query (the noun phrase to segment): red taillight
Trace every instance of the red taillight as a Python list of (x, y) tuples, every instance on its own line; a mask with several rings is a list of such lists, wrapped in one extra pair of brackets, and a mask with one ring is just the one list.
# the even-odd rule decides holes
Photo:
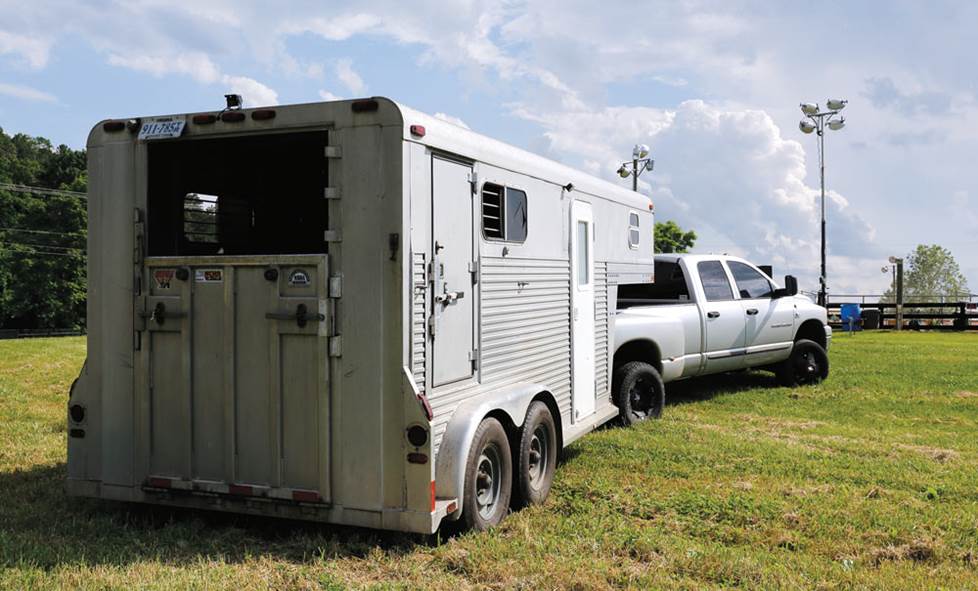
[(367, 100), (358, 100), (353, 102), (351, 106), (353, 112), (357, 113), (378, 111), (379, 105), (377, 101), (372, 99)]
[(428, 461), (428, 457), (425, 453), (412, 452), (407, 455), (407, 462), (415, 464), (426, 464)]
[(436, 504), (436, 483), (433, 479), (430, 484), (430, 511), (434, 512)]
[(410, 125), (410, 134), (420, 137), (424, 137), (426, 133), (425, 127), (421, 125)]
[(103, 130), (106, 132), (118, 132), (124, 130), (126, 127), (126, 121), (108, 121), (102, 124)]
[(294, 501), (298, 502), (317, 503), (321, 501), (321, 497), (318, 492), (312, 491), (296, 490), (291, 494)]
[(245, 120), (245, 113), (238, 111), (226, 111), (221, 116), (221, 120), (224, 122), (240, 122)]
[(193, 116), (192, 120), (194, 124), (204, 125), (211, 124), (217, 121), (217, 116), (213, 114), (202, 114)]
[(252, 112), (251, 116), (253, 120), (260, 121), (264, 121), (274, 119), (276, 115), (276, 111), (271, 109), (264, 109), (262, 110), (257, 110)]

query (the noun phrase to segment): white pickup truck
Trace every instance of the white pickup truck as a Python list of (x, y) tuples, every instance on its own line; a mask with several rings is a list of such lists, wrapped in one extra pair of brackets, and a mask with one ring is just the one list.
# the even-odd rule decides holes
[(797, 281), (791, 275), (785, 278), (786, 287), (780, 287), (756, 266), (745, 260), (731, 256), (670, 254), (655, 256), (655, 284), (619, 285), (615, 323), (613, 394), (624, 424), (631, 424), (660, 414), (664, 403), (664, 383), (697, 376), (755, 368), (774, 371), (782, 385), (814, 384), (828, 377), (829, 364), (826, 352), (832, 336), (825, 309), (797, 294)]

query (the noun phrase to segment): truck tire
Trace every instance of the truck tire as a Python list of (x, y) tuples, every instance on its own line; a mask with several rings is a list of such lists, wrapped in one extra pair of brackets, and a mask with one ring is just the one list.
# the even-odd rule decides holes
[(483, 420), (475, 432), (466, 463), (463, 508), (461, 519), (464, 529), (484, 531), (498, 525), (508, 513), (512, 490), (512, 456), (506, 432), (498, 420), (490, 417)]
[(816, 342), (806, 339), (800, 339), (795, 341), (789, 358), (779, 364), (775, 371), (779, 384), (786, 387), (817, 384), (829, 376), (829, 360), (825, 349)]
[(625, 364), (616, 371), (614, 382), (614, 402), (619, 409), (619, 416), (624, 426), (630, 426), (647, 419), (660, 417), (664, 406), (665, 398), (664, 384), (660, 375), (655, 367), (647, 363), (639, 361), (634, 361)]
[(540, 401), (535, 401), (529, 406), (521, 433), (517, 461), (516, 485), (514, 489), (515, 505), (519, 507), (543, 503), (549, 494), (556, 467), (556, 458), (558, 453), (555, 422), (548, 406)]

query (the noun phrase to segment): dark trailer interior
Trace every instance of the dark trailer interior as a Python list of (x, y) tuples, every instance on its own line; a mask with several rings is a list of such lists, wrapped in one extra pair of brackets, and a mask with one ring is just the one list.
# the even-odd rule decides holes
[(327, 131), (256, 135), (250, 136), (153, 142), (148, 145), (148, 256), (314, 254), (326, 252), (327, 206), (323, 189), (328, 186), (326, 157)]

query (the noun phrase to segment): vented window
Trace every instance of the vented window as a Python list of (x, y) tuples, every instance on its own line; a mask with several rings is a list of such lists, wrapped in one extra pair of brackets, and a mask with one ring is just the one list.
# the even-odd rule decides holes
[(482, 221), (484, 238), (491, 240), (500, 240), (512, 242), (522, 242), (526, 240), (528, 226), (527, 205), (527, 196), (524, 191), (491, 183), (484, 183), (482, 190)]

